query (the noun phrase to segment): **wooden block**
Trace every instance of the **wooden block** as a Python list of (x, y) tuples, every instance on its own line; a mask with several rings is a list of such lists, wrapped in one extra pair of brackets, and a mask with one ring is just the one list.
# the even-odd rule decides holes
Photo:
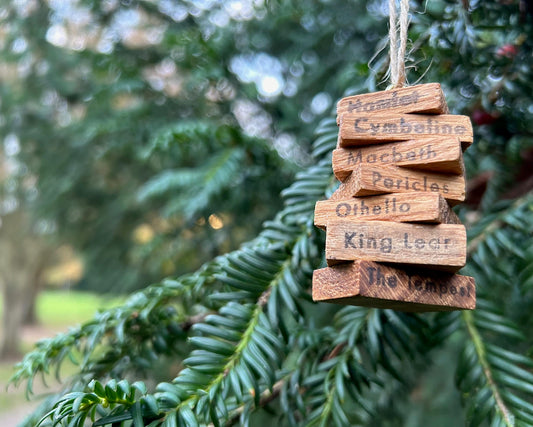
[(340, 181), (344, 181), (354, 168), (359, 164), (382, 165), (391, 164), (436, 172), (458, 174), (464, 173), (464, 167), (460, 140), (455, 137), (430, 137), (421, 139), (359, 147), (333, 149), (332, 164), (334, 174)]
[(465, 200), (466, 183), (463, 175), (452, 175), (418, 171), (392, 166), (377, 166), (365, 164), (356, 167), (351, 174), (332, 195), (330, 199), (337, 200), (355, 197), (397, 192), (405, 193), (418, 192), (429, 192), (440, 193), (452, 206)]
[(450, 223), (460, 223), (459, 218), (450, 208), (445, 199), (438, 193), (421, 192), (417, 193), (396, 193), (388, 195), (374, 196), (336, 200), (324, 200), (316, 202), (314, 214), (314, 225), (325, 230), (328, 220), (335, 219), (348, 222), (373, 220), (405, 222)]
[(473, 130), (469, 117), (460, 115), (442, 115), (400, 114), (385, 113), (381, 115), (377, 114), (363, 114), (353, 115), (344, 113), (340, 118), (339, 143), (340, 147), (374, 144), (396, 141), (403, 141), (422, 138), (430, 136), (455, 136), (462, 142), (464, 149), (473, 143)]
[(397, 310), (413, 312), (436, 311), (448, 311), (462, 309), (474, 309), (476, 302), (475, 280), (471, 277), (454, 274), (427, 272), (400, 269), (369, 261), (358, 260), (354, 262), (316, 270), (313, 273), (312, 296), (314, 301), (321, 301), (342, 304), (381, 308), (389, 308)]
[(388, 262), (398, 264), (409, 264), (428, 268), (454, 272), (463, 267), (466, 262), (466, 231), (464, 226), (460, 224), (442, 224), (436, 225), (414, 224), (380, 221), (347, 222), (335, 219), (328, 221), (326, 237), (326, 259), (329, 266), (348, 261), (361, 260)]
[(337, 121), (342, 114), (356, 114), (376, 112), (417, 113), (448, 114), (448, 109), (440, 83), (429, 83), (414, 86), (346, 97), (340, 100), (337, 104)]

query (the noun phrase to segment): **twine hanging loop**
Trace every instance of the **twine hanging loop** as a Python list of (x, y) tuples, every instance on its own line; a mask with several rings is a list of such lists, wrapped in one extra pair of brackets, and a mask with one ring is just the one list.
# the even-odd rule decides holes
[(404, 87), (406, 81), (405, 64), (405, 56), (407, 41), (407, 33), (409, 22), (409, 0), (399, 0), (400, 6), (400, 13), (398, 19), (397, 6), (397, 0), (389, 0), (389, 29), (390, 51), (390, 58), (389, 71), (392, 88)]

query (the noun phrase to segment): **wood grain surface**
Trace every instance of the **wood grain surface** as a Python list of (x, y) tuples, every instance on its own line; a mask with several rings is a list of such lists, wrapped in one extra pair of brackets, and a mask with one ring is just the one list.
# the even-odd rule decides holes
[(330, 199), (337, 200), (363, 196), (391, 193), (433, 192), (441, 194), (452, 206), (465, 200), (466, 185), (464, 175), (454, 175), (412, 170), (391, 165), (381, 166), (363, 164), (355, 167), (353, 171), (332, 195)]
[(469, 117), (461, 115), (434, 115), (412, 114), (396, 114), (387, 112), (382, 114), (361, 114), (353, 115), (344, 113), (341, 117), (340, 122), (338, 148), (361, 145), (376, 144), (395, 141), (403, 141), (436, 136), (456, 137), (462, 142), (464, 149), (473, 143), (473, 129)]
[(463, 174), (464, 168), (461, 144), (458, 138), (441, 136), (442, 137), (429, 137), (413, 140), (358, 147), (340, 148), (333, 150), (332, 157), (332, 168), (337, 179), (344, 181), (356, 166), (362, 164), (368, 164), (377, 166), (384, 165), (393, 165), (442, 173)]
[(460, 224), (440, 224), (436, 225), (403, 223), (382, 221), (370, 221), (348, 222), (336, 219), (328, 221), (326, 237), (326, 260), (329, 266), (348, 261), (363, 260), (420, 266), (430, 269), (455, 272), (464, 266), (466, 262), (466, 231), (464, 226)]
[(329, 219), (349, 222), (375, 220), (405, 222), (450, 223), (457, 224), (461, 222), (441, 194), (428, 192), (418, 193), (396, 193), (385, 195), (351, 198), (340, 200), (326, 200), (318, 201), (315, 206), (314, 219), (315, 226), (325, 229)]
[(359, 260), (349, 263), (315, 270), (313, 274), (312, 295), (314, 301), (323, 301), (333, 303), (392, 309), (413, 312), (436, 311), (448, 311), (462, 309), (474, 309), (476, 303), (475, 280), (471, 277), (454, 274), (395, 268), (389, 265), (363, 260)]
[(408, 113), (421, 113), (444, 114), (448, 114), (448, 109), (443, 92), (439, 83), (428, 83), (419, 85), (390, 90), (345, 97), (337, 103), (337, 118), (346, 113), (355, 115), (363, 113), (376, 113), (385, 112)]

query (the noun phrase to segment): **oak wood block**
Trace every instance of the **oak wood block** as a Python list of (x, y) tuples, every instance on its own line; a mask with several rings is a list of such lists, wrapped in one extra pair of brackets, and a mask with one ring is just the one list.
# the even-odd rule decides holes
[(476, 304), (475, 281), (472, 277), (446, 273), (404, 269), (400, 269), (370, 261), (358, 260), (352, 263), (342, 264), (313, 271), (312, 294), (313, 300), (341, 304), (392, 309), (411, 312), (440, 311), (447, 311), (463, 309), (474, 309)]
[(445, 199), (439, 193), (421, 192), (419, 193), (395, 193), (388, 195), (372, 196), (346, 199), (342, 200), (324, 200), (316, 202), (314, 214), (314, 225), (325, 230), (328, 220), (335, 219), (348, 222), (373, 220), (407, 222), (448, 223), (460, 223), (459, 218), (450, 208)]
[(413, 140), (358, 147), (340, 148), (333, 150), (332, 167), (335, 175), (340, 181), (344, 181), (354, 168), (359, 164), (382, 165), (390, 164), (442, 173), (463, 174), (464, 168), (461, 145), (457, 137), (429, 137)]
[(387, 112), (382, 114), (343, 114), (340, 119), (339, 142), (340, 147), (374, 144), (396, 141), (403, 141), (434, 136), (456, 137), (462, 142), (464, 149), (473, 143), (473, 130), (469, 117), (461, 115), (434, 115), (412, 114), (396, 114)]
[(439, 83), (429, 83), (409, 87), (364, 94), (346, 97), (340, 100), (337, 104), (337, 121), (342, 114), (356, 114), (377, 112), (416, 113), (447, 114), (448, 109), (443, 92)]
[(330, 197), (334, 200), (345, 199), (356, 196), (356, 197), (388, 193), (396, 193), (427, 192), (440, 193), (452, 206), (465, 200), (466, 185), (464, 175), (452, 175), (413, 170), (390, 165), (386, 166), (378, 166), (363, 164), (356, 167), (350, 175)]
[(403, 223), (380, 221), (370, 221), (350, 222), (335, 220), (328, 220), (326, 238), (326, 259), (329, 266), (348, 261), (352, 261), (357, 259), (423, 266), (428, 268), (454, 272), (463, 267), (466, 262), (466, 231), (464, 226), (460, 224), (440, 224), (436, 225)]

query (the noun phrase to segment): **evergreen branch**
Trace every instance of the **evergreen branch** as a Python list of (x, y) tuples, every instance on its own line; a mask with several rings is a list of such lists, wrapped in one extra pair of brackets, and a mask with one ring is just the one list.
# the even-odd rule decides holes
[(516, 199), (511, 203), (504, 203), (502, 209), (502, 204), (495, 207), (500, 209), (493, 213), (485, 214), (483, 218), (469, 231), (470, 236), (467, 248), (467, 252), (470, 256), (475, 253), (480, 244), (486, 241), (504, 226), (510, 226), (521, 232), (529, 232), (530, 227), (528, 223), (524, 222), (517, 218), (521, 211), (530, 207), (533, 200), (533, 194), (528, 194)]
[(469, 334), (471, 338), (477, 355), (488, 385), (495, 400), (497, 407), (505, 422), (506, 426), (510, 427), (514, 427), (513, 418), (509, 410), (503, 401), (498, 387), (493, 378), (492, 369), (486, 357), (486, 349), (480, 334), (475, 325), (472, 313), (468, 311), (462, 312), (462, 317), (466, 325)]
[[(364, 424), (364, 420), (379, 419), (380, 415), (379, 403), (388, 396), (408, 395), (404, 390), (413, 384), (426, 360), (425, 355), (435, 346), (440, 345), (449, 335), (441, 334), (439, 339), (428, 339), (434, 335), (431, 326), (418, 317), (395, 313), (389, 310), (376, 310), (359, 307), (344, 307), (336, 313), (333, 331), (330, 326), (321, 329), (316, 349), (311, 347), (306, 341), (304, 355), (314, 361), (311, 367), (306, 366), (306, 359), (301, 359), (302, 372), (292, 374), (301, 380), (297, 388), (293, 386), (295, 393), (302, 393), (307, 406), (301, 416), (311, 425), (345, 425)], [(417, 364), (412, 370), (399, 367), (402, 360), (408, 359)], [(442, 321), (434, 327), (443, 326)]]
[[(193, 404), (196, 408), (196, 417), (207, 410), (211, 419), (216, 425), (219, 419), (228, 418), (226, 405), (221, 399), (221, 384), (227, 380), (237, 396), (241, 395), (241, 388), (254, 389), (254, 399), (257, 405), (262, 392), (259, 383), (247, 366), (242, 365), (240, 376), (231, 378), (234, 369), (241, 360), (241, 355), (245, 358), (250, 345), (256, 349), (248, 356), (246, 364), (254, 363), (258, 375), (267, 383), (272, 381), (271, 375), (257, 364), (258, 360), (278, 362), (269, 347), (277, 342), (276, 335), (260, 324), (268, 321), (262, 311), (267, 305), (270, 323), (286, 328), (278, 315), (277, 306), (281, 306), (293, 316), (297, 315), (298, 302), (296, 298), (303, 295), (297, 279), (303, 263), (307, 265), (317, 249), (311, 249), (308, 227), (312, 227), (308, 220), (314, 206), (316, 195), (323, 193), (325, 185), (322, 176), (330, 178), (331, 172), (325, 164), (317, 168), (313, 167), (301, 176), (292, 187), (297, 188), (300, 182), (307, 179), (313, 183), (311, 187), (305, 186), (305, 198), (299, 197), (298, 201), (290, 201), (291, 194), (286, 196), (287, 208), (279, 214), (276, 220), (265, 225), (265, 229), (253, 246), (219, 258), (210, 264), (205, 274), (192, 275), (187, 282), (194, 296), (200, 289), (199, 296), (206, 292), (205, 284), (217, 278), (231, 286), (245, 291), (242, 297), (248, 299), (262, 287), (262, 291), (255, 301), (260, 303), (247, 315), (247, 325), (237, 345), (231, 352), (229, 344), (218, 340), (197, 338), (195, 344), (202, 346), (204, 353), (193, 352), (188, 360), (209, 356), (214, 363), (208, 365), (218, 373), (205, 383), (205, 374), (191, 367), (184, 369), (176, 379), (174, 384), (159, 383), (155, 394), (143, 396), (141, 403), (150, 408), (150, 414), (156, 414), (157, 419), (191, 419)], [(252, 268), (244, 276), (229, 267), (240, 258)], [(256, 264), (267, 276), (274, 275), (268, 284), (258, 278)], [(226, 316), (233, 310), (242, 311), (236, 304), (222, 307), (220, 313)], [(285, 224), (289, 220), (305, 218), (306, 227)], [(104, 424), (120, 409), (120, 405), (98, 422)], [(217, 352), (233, 356), (221, 366)], [(260, 325), (262, 329), (261, 335), (267, 339), (254, 342), (258, 334), (252, 334)], [(87, 405), (87, 411), (102, 407), (100, 399), (95, 399), (95, 405)], [(61, 402), (61, 407), (72, 405), (76, 398)], [(112, 407), (118, 403), (104, 398), (105, 406)], [(63, 420), (64, 414), (58, 414), (57, 409), (48, 416), (60, 416)], [(291, 259), (289, 248), (293, 248), (295, 258)], [(84, 398), (94, 400), (89, 392)], [(68, 420), (75, 414), (69, 411)], [(158, 305), (154, 300), (151, 305)], [(266, 358), (264, 352), (270, 353)], [(227, 306), (226, 314), (222, 313)]]
[[(236, 386), (233, 381), (226, 383), (233, 372), (243, 363), (249, 365), (251, 361), (255, 363), (258, 359), (267, 360), (257, 350), (266, 351), (264, 345), (257, 346), (253, 357), (246, 355), (257, 340), (257, 331), (264, 327), (266, 318), (263, 313), (264, 308), (269, 302), (269, 298), (272, 294), (272, 288), (286, 280), (285, 270), (291, 266), (290, 261), (285, 261), (280, 266), (270, 283), (271, 287), (266, 289), (258, 298), (258, 302), (249, 313), (242, 312), (247, 318), (246, 327), (239, 337), (239, 341), (231, 351), (225, 345), (221, 347), (222, 341), (207, 341), (201, 337), (196, 338), (195, 344), (202, 350), (195, 350), (184, 363), (192, 365), (182, 371), (175, 380), (173, 384), (162, 384), (158, 385), (154, 398), (152, 413), (157, 414), (158, 420), (187, 419), (191, 411), (195, 411), (197, 417), (206, 418), (200, 413), (208, 409), (209, 416), (214, 424), (226, 416), (219, 411), (220, 393), (232, 386), (235, 391), (242, 386)], [(214, 363), (216, 356), (216, 352), (227, 352), (228, 356), (223, 365), (213, 365), (217, 373), (204, 385), (199, 383), (204, 374), (197, 376), (203, 371), (196, 371), (202, 366), (206, 366), (209, 356)], [(238, 381), (243, 382), (242, 387), (246, 387), (250, 384), (255, 384), (253, 390), (249, 389), (256, 402), (256, 406), (260, 405), (260, 397), (264, 392), (259, 382), (253, 379), (243, 379), (239, 377)], [(122, 402), (100, 397), (100, 400), (90, 397), (90, 393), (83, 397), (105, 407), (115, 407)], [(111, 412), (99, 421), (102, 425), (115, 419), (115, 412)], [(219, 313), (228, 317), (230, 309), (237, 309), (236, 303), (230, 303), (225, 313), (222, 309)], [(258, 372), (265, 383), (269, 384), (269, 375)], [(211, 328), (209, 333), (219, 337), (222, 333)], [(193, 364), (195, 358), (203, 357), (199, 367), (196, 360)], [(260, 332), (272, 342), (273, 338), (268, 338), (268, 331)], [(68, 399), (67, 406), (71, 405), (76, 396)], [(65, 417), (70, 421), (73, 414), (69, 411)], [(143, 397), (142, 402), (152, 398), (148, 395)], [(209, 403), (205, 402), (206, 396), (210, 396)], [(93, 409), (91, 405), (86, 405), (87, 410)], [(200, 331), (208, 329), (194, 327)], [(210, 321), (210, 315), (203, 320)], [(230, 336), (227, 331), (224, 336)], [(93, 391), (94, 395), (98, 396), (97, 392)], [(278, 394), (274, 393), (273, 398)]]
[[(225, 416), (215, 409), (220, 401), (218, 396), (219, 392), (231, 386), (236, 394), (240, 394), (239, 388), (247, 388), (250, 382), (236, 372), (240, 369), (244, 369), (256, 372), (259, 377), (255, 384), (252, 396), (256, 402), (255, 406), (260, 407), (260, 396), (265, 392), (260, 389), (262, 383), (268, 384), (269, 388), (273, 387), (274, 374), (271, 375), (260, 366), (264, 364), (269, 365), (273, 363), (280, 364), (280, 359), (270, 348), (278, 339), (264, 327), (271, 328), (272, 323), (265, 318), (264, 310), (270, 302), (274, 290), (287, 281), (287, 272), (291, 267), (290, 257), (280, 264), (277, 271), (273, 271), (268, 285), (257, 299), (256, 303), (248, 316), (246, 327), (240, 335), (237, 343), (224, 363), (217, 367), (217, 374), (201, 389), (201, 393), (194, 392), (185, 400), (181, 401), (175, 410), (177, 414), (187, 408), (196, 408), (204, 396), (209, 395), (212, 408), (209, 412), (213, 424)], [(218, 277), (226, 282), (241, 289), (246, 289), (246, 283), (250, 278), (246, 275), (228, 281), (229, 277)], [(188, 382), (187, 376), (196, 369), (192, 366), (175, 379), (175, 385), (183, 381), (181, 377), (185, 375), (185, 382)], [(227, 258), (231, 263), (240, 258), (236, 254)], [(235, 276), (236, 272), (228, 271), (229, 266), (224, 267), (228, 274)], [(237, 400), (246, 403), (244, 394)], [(210, 330), (217, 336), (222, 336), (218, 331)], [(250, 253), (243, 248), (242, 253)], [(242, 386), (238, 385), (235, 381), (241, 382)], [(273, 365), (267, 369), (274, 369)], [(201, 340), (196, 342), (201, 345)], [(271, 303), (276, 304), (277, 300)], [(205, 351), (208, 348), (202, 347)], [(265, 338), (260, 338), (261, 334)]]
[[(258, 325), (260, 316), (263, 312), (263, 307), (268, 301), (268, 296), (270, 293), (270, 289), (266, 289), (260, 297), (251, 314), (246, 328), (243, 332), (238, 343), (225, 363), (219, 370), (220, 372), (202, 389), (202, 393), (198, 394), (194, 394), (187, 399), (179, 403), (175, 410), (178, 413), (185, 408), (190, 408), (196, 406), (200, 398), (206, 394), (211, 394), (212, 390), (219, 390), (222, 384), (228, 376), (229, 372), (233, 370), (237, 364), (242, 362), (243, 354), (252, 341), (254, 332)], [(173, 381), (180, 382), (180, 376), (179, 376)], [(254, 392), (258, 394), (259, 389)]]
[(202, 313), (195, 315), (192, 316), (185, 320), (181, 325), (181, 329), (184, 331), (188, 331), (195, 325), (199, 323), (203, 323), (208, 315), (212, 313), (205, 312), (207, 313)]
[[(474, 312), (466, 312), (461, 315), (470, 339), (466, 343), (458, 365), (456, 375), (458, 384), (463, 393), (463, 399), (466, 404), (468, 411), (467, 417), (472, 425), (477, 425), (485, 419), (492, 420), (499, 420), (509, 426), (516, 422), (533, 423), (533, 405), (531, 401), (533, 397), (533, 374), (530, 370), (533, 365), (531, 358), (509, 351), (491, 343), (484, 335), (497, 336), (500, 340), (504, 337), (508, 339), (524, 339), (516, 327), (507, 319), (503, 318), (494, 305), (482, 298), (478, 298), (478, 309)], [(526, 366), (529, 370), (520, 366)]]
[[(259, 400), (258, 408), (262, 408), (266, 406), (270, 403), (278, 398), (287, 380), (278, 380), (273, 386), (271, 390), (269, 389), (263, 391)], [(234, 425), (239, 422), (240, 417), (246, 409), (246, 405), (242, 405), (233, 412), (232, 417), (224, 424), (228, 427)], [(212, 424), (209, 425), (212, 426)]]
[(138, 191), (138, 199), (142, 201), (159, 196), (168, 196), (173, 192), (177, 191), (181, 192), (181, 197), (176, 199), (170, 198), (171, 202), (163, 210), (164, 215), (168, 217), (178, 214), (182, 215), (188, 220), (195, 218), (198, 214), (212, 204), (214, 199), (226, 191), (232, 185), (242, 180), (247, 171), (242, 166), (246, 153), (240, 146), (223, 149), (216, 153), (206, 162), (195, 167), (172, 170), (165, 170), (152, 178)]
[[(15, 366), (16, 370), (9, 381), (16, 386), (26, 379), (27, 383), (27, 393), (32, 394), (32, 380), (38, 373), (47, 374), (51, 366), (56, 365), (58, 371), (63, 360), (67, 357), (75, 360), (75, 351), (81, 348), (83, 355), (82, 364), (78, 375), (79, 379), (88, 375), (99, 378), (103, 370), (107, 370), (126, 355), (133, 361), (137, 359), (132, 357), (135, 351), (142, 352), (150, 342), (158, 342), (162, 348), (155, 349), (157, 353), (173, 347), (180, 338), (184, 338), (192, 325), (205, 317), (205, 312), (187, 318), (186, 310), (179, 314), (170, 302), (179, 300), (183, 303), (190, 299), (199, 282), (205, 282), (204, 274), (214, 267), (207, 264), (203, 269), (196, 273), (196, 278), (185, 276), (179, 280), (167, 280), (132, 295), (124, 305), (95, 314), (92, 320), (55, 337), (38, 341), (35, 350), (29, 353)], [(97, 359), (91, 360), (91, 356), (97, 352), (106, 362), (104, 366)], [(160, 332), (168, 330), (167, 336), (163, 337)], [(107, 337), (108, 345), (104, 344)]]
[(497, 230), (501, 228), (503, 224), (501, 220), (497, 219), (492, 222), (479, 234), (474, 238), (469, 240), (467, 247), (467, 252), (470, 256), (477, 250), (478, 246), (482, 243)]

